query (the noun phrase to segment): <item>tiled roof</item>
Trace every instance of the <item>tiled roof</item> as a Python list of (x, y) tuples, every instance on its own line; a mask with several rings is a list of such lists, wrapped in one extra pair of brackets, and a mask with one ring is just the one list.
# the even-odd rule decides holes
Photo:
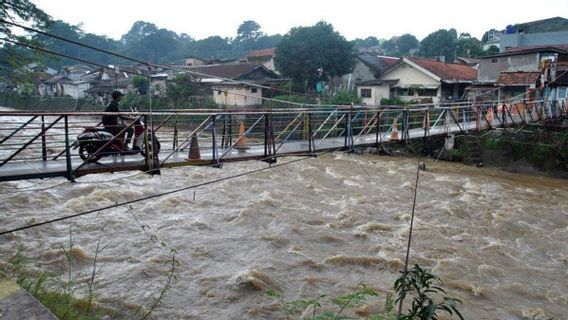
[(395, 65), (401, 60), (395, 57), (381, 56), (374, 55), (366, 53), (362, 53), (357, 56), (362, 62), (371, 68), (376, 72), (380, 74), (381, 73)]
[(541, 74), (540, 72), (502, 72), (496, 81), (496, 84), (513, 86), (518, 85), (526, 86), (526, 85), (535, 83), (539, 78)]
[(252, 57), (271, 57), (275, 56), (275, 54), (276, 48), (268, 48), (270, 49), (265, 49), (250, 51), (247, 56), (247, 57), (251, 58)]
[(444, 81), (473, 81), (477, 80), (477, 70), (469, 66), (461, 64), (447, 63), (432, 60), (413, 57), (406, 58), (439, 77)]

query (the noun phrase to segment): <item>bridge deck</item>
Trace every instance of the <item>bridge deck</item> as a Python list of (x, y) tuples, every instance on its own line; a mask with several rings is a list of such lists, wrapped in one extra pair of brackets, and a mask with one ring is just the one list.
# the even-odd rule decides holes
[[(54, 128), (54, 142), (50, 141), (48, 124), (42, 115), (41, 129), (37, 135), (26, 123), (33, 123), (34, 118), (19, 126), (30, 116), (38, 116), (19, 113), (12, 116), (20, 118), (19, 122), (12, 119), (0, 123), (0, 138), (4, 137), (0, 144), (0, 181), (54, 177), (61, 176), (70, 179), (87, 174), (133, 170), (154, 171), (161, 168), (191, 165), (219, 165), (223, 162), (256, 159), (271, 159), (286, 155), (313, 154), (324, 151), (350, 149), (354, 147), (371, 146), (391, 141), (391, 133), (397, 132), (399, 139), (414, 139), (451, 133), (487, 129), (566, 115), (567, 108), (564, 103), (554, 111), (543, 104), (530, 107), (524, 105), (507, 108), (462, 106), (457, 108), (431, 109), (337, 110), (319, 111), (312, 113), (305, 111), (296, 111), (285, 116), (259, 113), (240, 114), (241, 119), (231, 119), (228, 115), (214, 114), (185, 115), (192, 118), (201, 117), (192, 123), (184, 141), (169, 149), (164, 147), (171, 142), (168, 133), (168, 118), (155, 130), (163, 148), (155, 160), (144, 158), (140, 155), (121, 155), (104, 157), (95, 163), (87, 163), (71, 152), (66, 152), (74, 134), (78, 134), (84, 125), (69, 126), (65, 117), (65, 127)], [(43, 155), (32, 155), (38, 152), (38, 146), (29, 150), (18, 150), (11, 155), (5, 142), (17, 134), (2, 134), (3, 125), (18, 133), (28, 131), (23, 137), (32, 137), (30, 146), (42, 137)], [(188, 159), (189, 140), (193, 137), (198, 137), (202, 157), (192, 160)], [(57, 157), (46, 157), (47, 144), (58, 144), (63, 151)], [(242, 130), (237, 134), (219, 136), (220, 132), (233, 132), (239, 122)], [(247, 132), (242, 131), (244, 117), (249, 117), (251, 125)], [(225, 116), (225, 122), (221, 127), (215, 119)], [(240, 139), (248, 141), (246, 149), (240, 146)], [(267, 119), (263, 132), (258, 124)], [(21, 138), (15, 144), (23, 144), (27, 147), (26, 141)], [(29, 156), (18, 159), (19, 155), (27, 152)], [(271, 120), (280, 116), (280, 122)], [(5, 113), (0, 113), (0, 117), (5, 118)], [(84, 118), (90, 115), (80, 114)], [(308, 136), (313, 139), (301, 139)]]

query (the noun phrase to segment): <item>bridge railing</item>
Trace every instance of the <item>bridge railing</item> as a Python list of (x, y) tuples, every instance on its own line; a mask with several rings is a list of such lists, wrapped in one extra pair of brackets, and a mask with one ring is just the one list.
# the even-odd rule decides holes
[[(230, 110), (173, 110), (150, 113), (125, 113), (143, 118), (148, 127), (156, 136), (161, 146), (159, 156), (129, 157), (116, 156), (107, 158), (115, 165), (132, 166), (142, 170), (150, 170), (166, 166), (194, 164), (198, 161), (219, 165), (224, 161), (249, 157), (273, 160), (278, 156), (295, 153), (310, 154), (323, 149), (350, 149), (358, 145), (372, 145), (394, 140), (404, 140), (430, 135), (483, 130), (566, 116), (568, 112), (566, 99), (555, 101), (523, 101), (502, 104), (430, 105), (371, 108), (357, 106), (332, 108), (321, 108)], [(2, 111), (0, 115), (0, 173), (11, 165), (18, 164), (18, 168), (33, 167), (40, 178), (51, 175), (63, 175), (71, 179), (87, 169), (94, 170), (89, 160), (82, 159), (75, 148), (77, 136), (87, 127), (94, 127), (100, 124), (103, 112), (34, 113)], [(50, 163), (65, 163), (65, 170), (50, 172)], [(189, 152), (199, 145), (200, 159), (196, 159)], [(30, 165), (40, 162), (40, 167)]]

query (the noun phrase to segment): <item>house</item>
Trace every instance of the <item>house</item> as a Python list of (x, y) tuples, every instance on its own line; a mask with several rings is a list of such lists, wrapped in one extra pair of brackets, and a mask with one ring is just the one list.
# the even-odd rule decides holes
[(166, 94), (167, 86), (168, 74), (164, 73), (159, 73), (161, 74), (155, 74), (150, 76), (151, 85), (152, 89), (152, 94), (155, 96), (165, 96)]
[(115, 68), (111, 66), (109, 67), (100, 67), (93, 70), (80, 77), (80, 81), (85, 81), (89, 83), (89, 88), (85, 91), (87, 95), (95, 99), (99, 102), (102, 103), (113, 90), (118, 90), (124, 93), (134, 90), (131, 84), (133, 78), (129, 76), (129, 72), (123, 70), (119, 67)]
[(274, 60), (275, 56), (276, 48), (271, 48), (267, 49), (255, 50), (249, 52), (246, 57), (246, 61), (249, 63), (261, 64), (270, 70), (276, 72)]
[(76, 99), (85, 97), (85, 92), (89, 87), (89, 82), (79, 80), (75, 81), (71, 79), (64, 75), (57, 75), (41, 81), (38, 85), (38, 91), (39, 95), (43, 97), (47, 96), (52, 97), (62, 97), (66, 96), (71, 97)]
[(356, 86), (368, 81), (374, 82), (375, 80), (379, 79), (382, 73), (398, 63), (401, 58), (377, 55), (365, 52), (357, 54), (356, 62), (353, 71), (349, 74), (342, 76), (342, 81), (343, 85), (347, 90), (351, 90)]
[(555, 45), (568, 44), (568, 19), (560, 17), (554, 17), (552, 18), (512, 25), (507, 26), (501, 33), (495, 32), (491, 34), (486, 45), (495, 45), (500, 48), (500, 53), (506, 52), (508, 48), (512, 48), (534, 46)]
[(391, 99), (396, 98), (408, 102), (412, 101), (432, 103), (436, 103), (448, 101), (457, 101), (464, 97), (466, 87), (472, 84), (477, 78), (477, 71), (473, 68), (467, 65), (461, 64), (449, 63), (414, 57), (404, 57), (396, 64), (387, 70), (383, 72), (379, 79), (373, 81), (375, 83), (364, 82), (358, 85), (358, 91), (364, 102), (369, 100), (374, 105), (383, 98), (387, 98)]
[(494, 100), (499, 100), (515, 98), (520, 100), (525, 99), (530, 100), (545, 97), (566, 97), (566, 89), (568, 85), (568, 45), (557, 45), (555, 46), (543, 46), (516, 48), (511, 48), (506, 52), (489, 56), (481, 57), (480, 61), (476, 86), (471, 88), (474, 95), (479, 95), (481, 90), (486, 90), (488, 86), (494, 86), (493, 93), (490, 98)]
[(93, 70), (93, 68), (83, 64), (78, 64), (69, 66), (63, 68), (63, 74), (68, 78), (72, 80), (79, 80), (80, 78)]
[(86, 96), (92, 99), (97, 103), (104, 105), (109, 102), (110, 95), (112, 91), (117, 90), (125, 94), (128, 92), (133, 92), (134, 88), (131, 83), (131, 79), (125, 78), (121, 79), (117, 79), (116, 81), (104, 80), (96, 80), (90, 81), (90, 88), (85, 91)]
[(228, 64), (219, 64), (198, 66), (189, 68), (194, 80), (202, 84), (206, 84), (211, 86), (215, 103), (228, 106), (254, 106), (262, 104), (262, 97), (267, 97), (271, 96), (272, 92), (259, 86), (269, 86), (276, 83), (285, 82), (289, 80), (282, 80), (278, 74), (261, 64), (247, 63), (232, 63)]

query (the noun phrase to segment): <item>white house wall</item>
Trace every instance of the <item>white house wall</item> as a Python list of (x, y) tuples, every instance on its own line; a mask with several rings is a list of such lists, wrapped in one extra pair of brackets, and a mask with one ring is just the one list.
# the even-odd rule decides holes
[(414, 87), (415, 86), (427, 88), (437, 88), (437, 96), (434, 97), (430, 96), (421, 96), (416, 94), (409, 96), (398, 96), (403, 101), (409, 101), (424, 98), (431, 98), (434, 103), (440, 102), (441, 92), (441, 86), (439, 81), (407, 64), (403, 63), (390, 72), (382, 76), (380, 80), (398, 80), (397, 87), (404, 88)]
[(80, 82), (82, 83), (65, 83), (62, 85), (63, 89), (63, 95), (66, 96), (70, 96), (76, 99), (79, 98), (83, 98), (87, 95), (85, 95), (85, 91), (89, 89), (90, 87), (89, 83), (85, 82)]
[[(213, 94), (215, 103), (219, 105), (236, 106), (247, 106), (260, 105), (262, 102), (262, 88), (256, 88), (256, 92), (252, 92), (254, 88), (242, 86), (222, 86), (220, 87), (213, 87)], [(225, 97), (225, 90), (229, 93)]]
[(378, 86), (358, 86), (359, 96), (360, 96), (361, 89), (371, 89), (371, 98), (361, 98), (363, 104), (371, 106), (377, 106), (381, 104), (381, 99), (390, 97), (390, 86), (386, 84)]

